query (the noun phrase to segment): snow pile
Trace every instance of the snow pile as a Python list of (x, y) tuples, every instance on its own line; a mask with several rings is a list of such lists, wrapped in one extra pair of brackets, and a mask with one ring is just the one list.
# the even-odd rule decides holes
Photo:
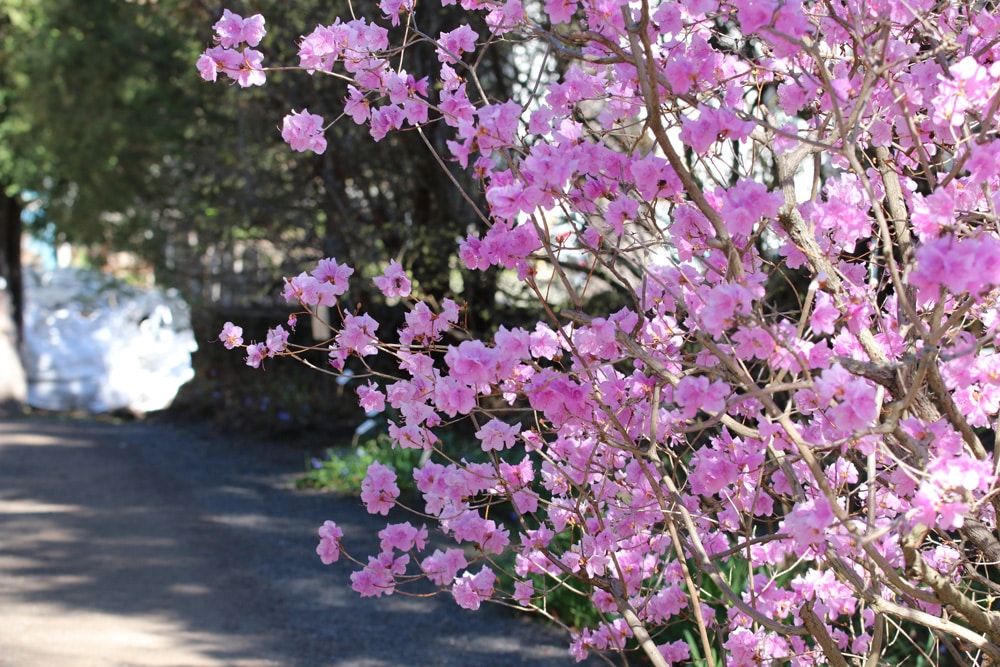
[(190, 356), (197, 348), (187, 306), (176, 293), (139, 289), (95, 272), (76, 269), (60, 269), (36, 275), (28, 275), (25, 282), (24, 353), (28, 384), (28, 405), (49, 410), (83, 410), (96, 413), (126, 409), (139, 414), (165, 408), (171, 403), (181, 385), (194, 377)]

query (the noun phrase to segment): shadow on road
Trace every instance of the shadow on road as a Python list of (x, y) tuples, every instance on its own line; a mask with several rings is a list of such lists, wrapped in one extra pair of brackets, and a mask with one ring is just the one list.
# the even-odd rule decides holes
[(348, 565), (322, 566), (315, 555), (316, 528), (329, 517), (345, 527), (345, 543), (358, 557), (375, 551), (374, 535), (382, 524), (364, 513), (357, 501), (288, 489), (288, 475), (301, 467), (301, 455), (286, 448), (226, 441), (190, 430), (149, 423), (109, 424), (96, 422), (25, 419), (0, 422), (0, 664), (21, 667), (95, 665), (203, 666), (326, 665), (348, 666), (413, 665), (570, 665), (563, 636), (495, 609), (472, 613), (458, 609), (449, 599), (393, 597), (362, 601), (350, 590)]

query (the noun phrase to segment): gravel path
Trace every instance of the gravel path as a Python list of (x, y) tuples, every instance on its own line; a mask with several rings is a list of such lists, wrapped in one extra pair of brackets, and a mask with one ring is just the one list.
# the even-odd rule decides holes
[(373, 552), (375, 531), (384, 524), (366, 514), (357, 500), (292, 490), (291, 479), (302, 467), (302, 454), (294, 449), (216, 437), (201, 429), (144, 422), (116, 425), (87, 421), (30, 418), (0, 421), (0, 664), (4, 667), (207, 667), (334, 666), (338, 667), (572, 665), (563, 634), (495, 606), (468, 613), (446, 597), (360, 599), (349, 586), (350, 567), (340, 562), (326, 568), (315, 555), (316, 529), (327, 518), (344, 526), (346, 546), (358, 556)]

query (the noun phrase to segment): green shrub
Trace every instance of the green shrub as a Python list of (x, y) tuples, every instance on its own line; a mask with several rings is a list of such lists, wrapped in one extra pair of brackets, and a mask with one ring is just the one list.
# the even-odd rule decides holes
[(391, 468), (397, 473), (397, 484), (403, 494), (414, 493), (416, 489), (412, 477), (413, 470), (419, 466), (424, 455), (424, 451), (411, 449), (393, 448), (390, 440), (384, 432), (360, 442), (357, 446), (328, 448), (324, 459), (312, 458), (309, 463), (309, 469), (295, 484), (300, 488), (315, 488), (347, 494), (358, 494), (361, 490), (361, 486), (370, 464), (378, 462)]

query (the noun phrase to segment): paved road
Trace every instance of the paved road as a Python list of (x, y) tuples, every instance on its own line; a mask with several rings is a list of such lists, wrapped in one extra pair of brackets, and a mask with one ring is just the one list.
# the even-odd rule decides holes
[(360, 599), (349, 589), (349, 566), (322, 566), (315, 555), (316, 528), (328, 517), (345, 526), (345, 542), (359, 555), (369, 553), (379, 522), (367, 516), (356, 500), (292, 490), (289, 480), (302, 466), (302, 454), (290, 448), (222, 439), (195, 428), (179, 428), (148, 422), (117, 425), (96, 422), (31, 418), (0, 421), (0, 664), (4, 667), (212, 667), (333, 666), (337, 667), (571, 665), (563, 635), (496, 608), (467, 613), (444, 597)]

